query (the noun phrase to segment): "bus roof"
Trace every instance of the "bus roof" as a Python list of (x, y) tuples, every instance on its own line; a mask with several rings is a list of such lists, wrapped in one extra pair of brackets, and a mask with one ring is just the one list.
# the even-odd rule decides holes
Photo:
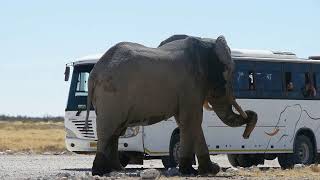
[(94, 64), (101, 58), (103, 54), (91, 54), (93, 55), (88, 55), (83, 57), (77, 58), (75, 62), (73, 63), (74, 65), (85, 64)]
[[(231, 52), (233, 58), (237, 60), (255, 61), (274, 62), (288, 62), (303, 63), (307, 63), (305, 62), (311, 63), (320, 64), (320, 60), (314, 59), (298, 58), (294, 53), (290, 52), (277, 51), (263, 50), (242, 49), (232, 49)], [(73, 64), (74, 65), (87, 64), (94, 64), (101, 58), (103, 54), (93, 54), (91, 55), (85, 56), (77, 59)]]

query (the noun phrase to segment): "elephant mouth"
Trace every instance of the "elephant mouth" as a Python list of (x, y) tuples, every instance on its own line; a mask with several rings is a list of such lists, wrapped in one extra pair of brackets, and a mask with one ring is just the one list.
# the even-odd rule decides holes
[[(247, 113), (244, 111), (243, 110), (240, 105), (236, 102), (235, 98), (231, 98), (229, 101), (229, 102), (239, 113), (244, 119), (247, 119), (248, 117)], [(203, 106), (206, 110), (210, 111), (214, 111), (214, 108), (213, 110), (212, 106), (207, 99), (206, 99), (203, 104)]]
[[(227, 125), (233, 127), (238, 127), (243, 125), (246, 124), (246, 126), (244, 132), (242, 136), (246, 139), (248, 138), (255, 127), (256, 121), (257, 123), (256, 113), (255, 113), (251, 111), (244, 111), (234, 98), (234, 96), (221, 96), (223, 97), (207, 98), (205, 101), (203, 105), (204, 108), (210, 111), (215, 111), (215, 112), (222, 121)], [(234, 113), (232, 109), (232, 105), (234, 107), (237, 112), (239, 112), (239, 114)], [(248, 113), (250, 113), (250, 117), (249, 115)]]
[(230, 102), (233, 106), (240, 114), (244, 119), (247, 119), (248, 117), (247, 113), (244, 111), (243, 110), (240, 105), (236, 102), (235, 98), (233, 98), (229, 101), (232, 101)]

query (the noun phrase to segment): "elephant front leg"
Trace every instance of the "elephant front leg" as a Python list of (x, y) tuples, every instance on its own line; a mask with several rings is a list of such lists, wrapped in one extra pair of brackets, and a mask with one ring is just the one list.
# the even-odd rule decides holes
[[(185, 175), (189, 175), (194, 174), (192, 175), (196, 175), (199, 173), (192, 167), (193, 161), (193, 154), (194, 150), (193, 148), (194, 146), (192, 134), (192, 129), (187, 127), (184, 126), (186, 125), (181, 125), (181, 123), (180, 123), (179, 129), (180, 127), (180, 149), (179, 166), (179, 170), (181, 174)], [(186, 123), (182, 123), (183, 124), (185, 124)]]
[(198, 132), (195, 132), (194, 128), (195, 124), (200, 124), (201, 127), (201, 120), (203, 119), (198, 119), (197, 116), (189, 111), (180, 111), (183, 112), (189, 112), (187, 113), (181, 113), (177, 116), (174, 117), (179, 120), (176, 120), (180, 130), (180, 149), (179, 166), (179, 170), (181, 174), (186, 175), (192, 175), (190, 174), (197, 175), (198, 173), (198, 171), (197, 171), (192, 167), (194, 154), (194, 141), (195, 136), (194, 135)]
[(195, 145), (195, 149), (199, 164), (198, 168), (199, 174), (204, 175), (210, 174), (212, 175), (216, 175), (220, 170), (220, 168), (218, 164), (214, 163), (211, 162), (209, 152), (205, 139), (202, 128), (200, 125), (198, 128), (197, 126), (197, 131), (195, 132), (199, 132), (197, 138)]

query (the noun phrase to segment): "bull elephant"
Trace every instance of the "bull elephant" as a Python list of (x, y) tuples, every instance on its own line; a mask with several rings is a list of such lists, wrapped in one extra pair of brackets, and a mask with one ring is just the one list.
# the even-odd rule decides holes
[[(88, 90), (86, 126), (91, 102), (95, 109), (97, 117), (97, 135), (98, 139), (97, 150), (92, 169), (92, 175), (102, 175), (111, 171), (124, 169), (119, 162), (118, 149), (118, 137), (124, 133), (127, 127), (141, 125), (150, 125), (174, 116), (180, 130), (180, 140), (181, 146), (180, 150), (179, 171), (183, 174), (217, 174), (221, 167), (210, 161), (209, 152), (201, 126), (203, 111), (203, 105), (207, 101), (221, 120), (228, 126), (236, 127), (246, 124), (246, 128), (243, 137), (247, 139), (254, 128), (257, 121), (257, 114), (249, 110), (244, 112), (236, 102), (233, 94), (232, 79), (234, 68), (234, 63), (231, 57), (231, 53), (224, 37), (220, 36), (216, 39), (205, 39), (183, 35), (175, 35), (162, 42), (158, 48), (150, 48), (136, 43), (124, 42), (119, 43), (108, 50), (96, 64), (90, 74), (88, 84)], [(199, 164), (198, 171), (192, 168), (193, 153), (197, 155)], [(240, 115), (233, 112), (232, 105), (236, 108)]]

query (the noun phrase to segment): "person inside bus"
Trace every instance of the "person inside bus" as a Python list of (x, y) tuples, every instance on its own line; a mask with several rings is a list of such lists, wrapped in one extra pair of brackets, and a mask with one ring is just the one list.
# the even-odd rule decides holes
[(251, 73), (250, 71), (248, 80), (249, 82), (249, 90), (254, 90), (254, 79), (252, 71)]
[(287, 85), (287, 91), (293, 91), (293, 89), (294, 87), (292, 82), (289, 82)]
[(306, 97), (315, 97), (316, 95), (316, 90), (312, 83), (309, 81), (305, 84), (305, 87), (303, 89), (303, 96)]
[(286, 94), (287, 97), (288, 95), (288, 93), (292, 91), (293, 91), (294, 87), (292, 82), (290, 81), (288, 82), (287, 82), (285, 94)]

